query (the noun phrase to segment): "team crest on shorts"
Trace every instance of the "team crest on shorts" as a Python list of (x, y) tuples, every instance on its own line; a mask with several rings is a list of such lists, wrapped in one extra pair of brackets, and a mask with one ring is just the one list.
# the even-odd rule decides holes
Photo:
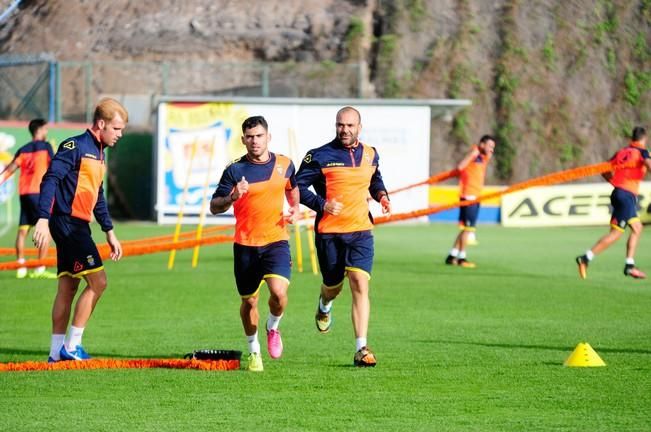
[(95, 264), (94, 257), (92, 255), (88, 255), (86, 258), (88, 263), (90, 266), (94, 266)]
[(78, 261), (75, 261), (73, 267), (74, 272), (78, 272), (82, 270), (83, 269), (83, 265)]
[(621, 221), (619, 221), (619, 227), (622, 228), (626, 228), (627, 222), (623, 220)]

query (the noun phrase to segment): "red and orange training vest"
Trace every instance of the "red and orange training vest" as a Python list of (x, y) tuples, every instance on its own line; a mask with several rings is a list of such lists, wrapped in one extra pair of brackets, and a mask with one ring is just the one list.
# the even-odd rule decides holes
[(610, 159), (615, 165), (632, 164), (632, 166), (623, 168), (615, 169), (609, 182), (615, 187), (625, 190), (637, 195), (639, 191), (639, 186), (647, 171), (644, 160), (649, 158), (649, 152), (639, 141), (632, 141), (630, 145), (621, 149)]
[[(386, 191), (379, 168), (379, 157), (377, 151), (371, 146), (359, 142), (355, 147), (346, 148), (336, 139), (323, 146), (309, 151), (301, 164), (297, 177), (302, 203), (317, 212), (316, 227), (318, 233), (348, 233), (369, 230), (373, 228), (367, 199), (369, 195), (379, 201), (379, 192)], [(324, 212), (323, 208), (326, 202), (334, 199), (343, 204), (341, 213), (335, 216)], [(308, 189), (312, 185), (316, 194)]]
[(51, 146), (48, 142), (42, 141), (32, 141), (19, 149), (16, 153), (13, 162), (20, 168), (19, 187), (19, 195), (39, 194), (41, 181), (49, 166), (53, 156), (53, 151)]
[(288, 240), (289, 236), (285, 228), (283, 210), (285, 199), (285, 191), (293, 189), (296, 185), (294, 165), (290, 159), (283, 155), (270, 152), (270, 157), (268, 161), (260, 163), (249, 160), (246, 155), (236, 160), (226, 168), (213, 197), (225, 197), (230, 195), (239, 181), (244, 177), (249, 185), (249, 190), (233, 203), (234, 214), (236, 219), (235, 235), (234, 239), (236, 243), (247, 246), (263, 246), (277, 241)]
[[(487, 165), (491, 158), (490, 155), (486, 155), (479, 153), (476, 158), (471, 161), (466, 168), (461, 171), (460, 176), (460, 197), (477, 197), (480, 195), (484, 185)], [(474, 145), (473, 149), (478, 151), (478, 147)]]

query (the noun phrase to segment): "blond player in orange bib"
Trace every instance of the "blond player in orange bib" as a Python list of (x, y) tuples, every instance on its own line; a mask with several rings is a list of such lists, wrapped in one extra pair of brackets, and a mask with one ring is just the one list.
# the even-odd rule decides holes
[[(481, 195), (484, 184), (487, 166), (493, 154), (496, 143), (495, 139), (489, 135), (484, 135), (458, 165), (457, 168), (460, 173), (460, 198), (461, 202), (474, 200)], [(477, 266), (466, 259), (466, 250), (469, 234), (475, 231), (480, 208), (480, 203), (460, 207), (459, 224), (460, 231), (455, 240), (454, 244), (445, 261), (449, 265), (456, 265), (467, 268), (473, 268)]]

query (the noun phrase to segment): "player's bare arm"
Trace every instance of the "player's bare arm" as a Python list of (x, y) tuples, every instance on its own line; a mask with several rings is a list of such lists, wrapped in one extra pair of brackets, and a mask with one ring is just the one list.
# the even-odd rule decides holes
[(16, 163), (12, 161), (12, 162), (3, 169), (0, 173), (0, 185), (4, 183), (7, 179), (9, 179), (16, 170), (18, 167)]
[(457, 170), (461, 171), (465, 169), (470, 163), (473, 160), (480, 154), (479, 150), (477, 148), (473, 148), (464, 158), (457, 166)]
[(647, 169), (651, 171), (651, 158), (646, 158), (648, 159), (644, 159), (644, 163)]
[(296, 187), (285, 191), (286, 200), (290, 206), (288, 210), (289, 214), (288, 218), (286, 220), (287, 223), (292, 224), (296, 223), (301, 218), (300, 211), (300, 193), (297, 185)]
[(248, 182), (243, 175), (239, 182), (238, 182), (229, 196), (225, 197), (216, 197), (211, 200), (210, 205), (210, 210), (212, 214), (218, 214), (223, 213), (229, 209), (232, 204), (236, 201), (243, 195), (248, 192), (249, 186)]
[(223, 213), (229, 209), (234, 201), (230, 196), (225, 197), (216, 197), (210, 200), (210, 210), (213, 215)]

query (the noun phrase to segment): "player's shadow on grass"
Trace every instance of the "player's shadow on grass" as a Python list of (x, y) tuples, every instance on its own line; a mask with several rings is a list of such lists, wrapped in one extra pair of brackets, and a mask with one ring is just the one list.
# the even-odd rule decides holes
[[(166, 359), (164, 358), (178, 359), (183, 358), (184, 353), (180, 353), (177, 355), (170, 356), (169, 354), (165, 355), (128, 355), (112, 353), (104, 353), (92, 352), (91, 355), (95, 358), (108, 358), (131, 359)], [(37, 356), (45, 358), (49, 355), (49, 350), (33, 350), (14, 348), (0, 348), (0, 355), (4, 354), (9, 355), (16, 355)]]
[[(533, 344), (518, 344), (496, 343), (469, 341), (432, 340), (420, 340), (419, 343), (442, 344), (448, 344), (467, 345), (480, 346), (492, 348), (525, 349), (564, 351), (572, 350), (575, 346), (553, 346)], [(617, 348), (601, 347), (602, 346), (594, 348), (599, 352), (608, 353), (637, 354), (646, 354), (651, 355), (651, 350), (632, 348)]]

